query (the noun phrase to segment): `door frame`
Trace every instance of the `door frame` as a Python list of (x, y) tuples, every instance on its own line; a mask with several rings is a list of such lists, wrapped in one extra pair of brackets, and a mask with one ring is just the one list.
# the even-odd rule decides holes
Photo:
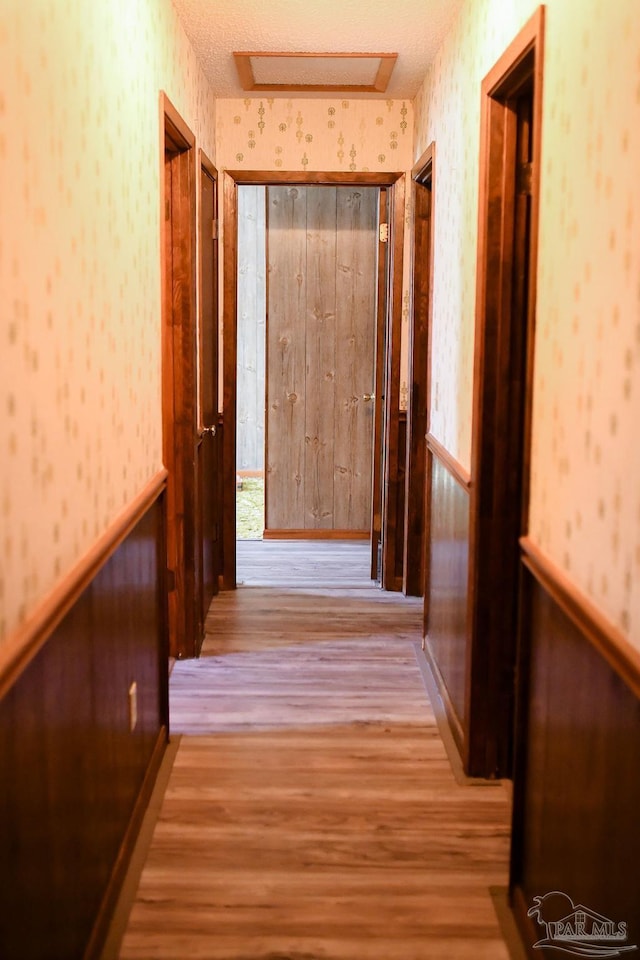
[(426, 437), (429, 431), (431, 368), (431, 338), (434, 243), (435, 147), (433, 141), (412, 168), (412, 199), (413, 221), (411, 267), (412, 307), (409, 324), (409, 392), (407, 418), (406, 483), (403, 589), (406, 596), (423, 596), (425, 589), (425, 551), (428, 540), (426, 504), (427, 498), (427, 454)]
[[(199, 546), (198, 561), (198, 634), (200, 641), (204, 638), (206, 617), (212, 598), (218, 593), (220, 565), (219, 516), (218, 490), (219, 484), (219, 436), (218, 429), (219, 411), (219, 347), (218, 210), (218, 171), (205, 152), (200, 147), (198, 170), (199, 207), (198, 212), (199, 239), (198, 312), (198, 424), (196, 448), (198, 495), (197, 520), (198, 525), (197, 542)], [(212, 218), (208, 223), (204, 218), (204, 183), (211, 180)], [(205, 274), (208, 280), (211, 316), (205, 317)], [(211, 376), (211, 388), (205, 390), (205, 377)]]
[[(164, 92), (160, 93), (161, 162), (160, 166), (161, 236), (162, 444), (163, 461), (167, 471), (167, 553), (170, 656), (176, 658), (193, 657), (198, 653), (197, 564), (196, 479), (194, 460), (195, 455), (197, 403), (196, 216), (196, 159), (195, 136)], [(167, 160), (171, 166), (171, 185), (167, 184), (166, 169)]]
[[(395, 565), (395, 530), (398, 522), (395, 495), (398, 483), (398, 442), (401, 326), (402, 318), (402, 265), (404, 234), (404, 173), (314, 173), (225, 170), (224, 175), (223, 226), (224, 230), (223, 253), (223, 420), (223, 584), (226, 589), (236, 589), (236, 377), (237, 355), (237, 187), (244, 185), (312, 185), (377, 186), (387, 191), (390, 209), (387, 263), (378, 265), (386, 274), (388, 342), (385, 399), (386, 423), (384, 442), (386, 452), (383, 487), (389, 492), (383, 524), (383, 569), (382, 586), (388, 589), (393, 580)], [(379, 459), (374, 449), (374, 470)], [(381, 364), (381, 357), (376, 357), (376, 365)]]
[[(467, 774), (477, 776), (510, 776), (512, 768), (517, 623), (519, 552), (518, 538), (526, 533), (528, 522), (534, 340), (541, 153), (544, 10), (541, 5), (482, 82), (479, 209), (473, 417), (471, 464), (468, 617), (469, 638), (466, 668), (466, 725), (463, 760)], [(526, 328), (523, 340), (523, 376), (514, 373), (510, 360), (516, 320), (512, 304), (512, 282), (516, 245), (514, 237), (517, 157), (515, 98), (532, 85), (532, 154)], [(506, 440), (514, 398), (521, 402), (522, 445), (517, 464)], [(502, 480), (515, 470), (520, 479), (500, 495)]]

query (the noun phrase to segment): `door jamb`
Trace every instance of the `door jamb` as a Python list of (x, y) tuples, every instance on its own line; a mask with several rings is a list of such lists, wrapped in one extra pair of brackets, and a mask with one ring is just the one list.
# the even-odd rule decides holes
[(513, 696), (517, 636), (506, 637), (498, 626), (504, 588), (486, 561), (512, 551), (516, 565), (518, 545), (505, 541), (506, 534), (498, 521), (498, 507), (493, 501), (493, 480), (496, 470), (506, 470), (505, 447), (500, 440), (500, 427), (509, 406), (508, 364), (505, 352), (512, 321), (510, 300), (513, 238), (508, 226), (514, 222), (515, 122), (509, 104), (528, 77), (533, 81), (533, 150), (529, 253), (525, 373), (522, 388), (524, 398), (520, 532), (527, 533), (534, 331), (536, 307), (536, 270), (540, 185), (543, 42), (544, 38), (544, 9), (541, 5), (482, 82), (480, 174), (473, 416), (471, 475), (468, 614), (469, 638), (466, 671), (466, 724), (463, 759), (467, 774), (477, 776), (509, 776), (511, 772), (510, 744), (513, 727), (512, 710), (505, 705), (505, 696)]
[[(427, 541), (426, 485), (427, 481), (426, 470), (427, 455), (426, 436), (429, 431), (431, 368), (431, 339), (434, 245), (435, 143), (431, 142), (412, 169), (412, 206), (414, 218), (412, 233), (411, 278), (412, 302), (409, 333), (409, 391), (407, 432), (404, 560), (403, 591), (407, 596), (423, 596), (425, 588), (425, 545)], [(426, 190), (429, 194), (428, 234), (419, 228), (418, 218)]]
[[(170, 572), (168, 602), (170, 656), (178, 658), (195, 656), (197, 640), (196, 580), (196, 480), (193, 466), (196, 429), (196, 338), (197, 324), (196, 301), (196, 161), (195, 136), (164, 92), (160, 93), (161, 166), (160, 173), (161, 222), (162, 406), (162, 444), (163, 460), (167, 470), (167, 567)], [(179, 188), (168, 193), (165, 171), (167, 157), (171, 157), (172, 175), (179, 178)], [(171, 257), (167, 252), (171, 243)]]
[(387, 320), (390, 331), (387, 370), (387, 387), (385, 395), (386, 420), (385, 443), (388, 453), (383, 483), (389, 492), (384, 545), (382, 586), (387, 590), (392, 582), (395, 563), (396, 496), (398, 481), (398, 443), (401, 321), (402, 313), (402, 268), (404, 225), (404, 172), (380, 174), (311, 173), (225, 170), (224, 175), (224, 238), (223, 255), (224, 259), (223, 352), (223, 578), (224, 589), (236, 589), (236, 512), (235, 499), (236, 443), (237, 287), (237, 187), (243, 185), (299, 184), (314, 185), (377, 186), (388, 189), (394, 218), (389, 225), (389, 294)]
[[(212, 597), (218, 593), (219, 567), (220, 569), (218, 481), (214, 489), (203, 489), (201, 470), (213, 459), (217, 476), (219, 453), (218, 420), (219, 396), (219, 341), (220, 337), (218, 280), (218, 239), (217, 234), (218, 212), (218, 170), (201, 147), (198, 152), (199, 239), (198, 262), (199, 266), (198, 283), (198, 411), (197, 415), (198, 475), (198, 500), (197, 519), (199, 530), (197, 540), (199, 548), (198, 559), (198, 632), (200, 645), (204, 638), (206, 616)], [(211, 266), (212, 344), (205, 344), (204, 334), (205, 318), (203, 313), (205, 300), (204, 292), (203, 259), (208, 244), (210, 244)], [(214, 510), (216, 538), (214, 542), (213, 571), (213, 582), (206, 586), (204, 564), (205, 536), (211, 537), (211, 530), (204, 531), (203, 520), (205, 509)], [(206, 178), (212, 181), (213, 223), (204, 223), (202, 199), (204, 182)], [(206, 363), (212, 363), (214, 368), (213, 382), (214, 388), (212, 396), (205, 396), (203, 384)], [(210, 346), (210, 355), (205, 357), (205, 346)], [(209, 506), (205, 507), (205, 497), (210, 498)]]

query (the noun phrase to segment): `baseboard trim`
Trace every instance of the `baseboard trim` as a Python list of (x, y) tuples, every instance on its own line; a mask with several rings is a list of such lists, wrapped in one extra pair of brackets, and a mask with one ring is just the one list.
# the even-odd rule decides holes
[(136, 845), (141, 829), (157, 780), (167, 748), (168, 740), (168, 729), (164, 726), (159, 730), (151, 757), (114, 865), (84, 955), (84, 960), (99, 960), (103, 955), (103, 948), (116, 906)]
[(518, 930), (518, 934), (523, 947), (525, 957), (531, 960), (540, 952), (534, 951), (533, 946), (543, 935), (543, 929), (527, 914), (531, 905), (526, 902), (523, 892), (520, 887), (516, 886), (511, 891), (510, 901), (512, 914)]
[(142, 873), (152, 841), (154, 832), (181, 740), (180, 736), (172, 736), (167, 744), (148, 804), (137, 837), (112, 915), (99, 960), (118, 960)]
[(508, 887), (490, 887), (489, 890), (502, 935), (509, 954), (510, 960), (529, 960), (530, 955), (521, 937), (514, 913), (509, 901)]
[(37, 606), (29, 618), (12, 633), (0, 649), (0, 698), (10, 689), (101, 569), (142, 518), (166, 487), (167, 471), (162, 468), (140, 493), (120, 514), (89, 550)]
[(464, 772), (462, 758), (456, 737), (462, 737), (462, 730), (449, 699), (444, 683), (433, 658), (428, 649), (428, 643), (423, 647), (418, 641), (413, 644), (416, 658), (433, 711), (440, 736), (443, 742), (452, 771), (457, 782), (462, 785), (491, 786), (505, 785), (506, 781), (466, 776)]

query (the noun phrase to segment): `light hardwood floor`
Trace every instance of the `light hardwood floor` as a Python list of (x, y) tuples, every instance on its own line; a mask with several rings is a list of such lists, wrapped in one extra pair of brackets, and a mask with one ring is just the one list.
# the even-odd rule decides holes
[(120, 953), (122, 960), (197, 960), (509, 960), (489, 891), (507, 883), (509, 810), (505, 787), (460, 785), (453, 776), (426, 695), (413, 648), (421, 626), (421, 602), (382, 592), (368, 579), (368, 545), (362, 542), (318, 543), (239, 542), (238, 547), (239, 590), (215, 598), (207, 622), (207, 636), (201, 660), (176, 663), (171, 679), (171, 729), (182, 736)]

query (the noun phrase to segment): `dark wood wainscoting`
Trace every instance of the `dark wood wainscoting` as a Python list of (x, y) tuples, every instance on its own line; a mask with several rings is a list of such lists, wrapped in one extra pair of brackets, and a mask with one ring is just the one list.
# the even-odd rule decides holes
[[(69, 603), (59, 591), (55, 606), (63, 616), (49, 616), (49, 635), (31, 641), (32, 656), (0, 700), (0, 956), (5, 960), (67, 960), (98, 956), (114, 903), (166, 743), (168, 720), (167, 675), (167, 634), (165, 604), (165, 475), (125, 531), (104, 550), (101, 565), (92, 559), (93, 575), (87, 580), (85, 566), (81, 591)], [(134, 695), (137, 709), (134, 726), (131, 707)]]
[(526, 915), (534, 897), (559, 890), (579, 904), (615, 922), (627, 924), (628, 944), (640, 944), (640, 833), (637, 826), (640, 807), (640, 700), (640, 659), (634, 651), (624, 649), (625, 640), (610, 637), (616, 631), (601, 628), (579, 597), (559, 579), (545, 559), (527, 550), (523, 572), (524, 599), (518, 719), (519, 745), (516, 755), (511, 892), (524, 944), (537, 956), (531, 944), (545, 936), (543, 928)]
[(427, 521), (425, 609), (425, 638), (426, 652), (441, 693), (451, 728), (458, 747), (462, 754), (466, 719), (465, 688), (468, 636), (467, 614), (469, 545), (469, 480), (465, 472), (432, 437), (428, 437), (427, 473), (429, 488), (427, 492)]

